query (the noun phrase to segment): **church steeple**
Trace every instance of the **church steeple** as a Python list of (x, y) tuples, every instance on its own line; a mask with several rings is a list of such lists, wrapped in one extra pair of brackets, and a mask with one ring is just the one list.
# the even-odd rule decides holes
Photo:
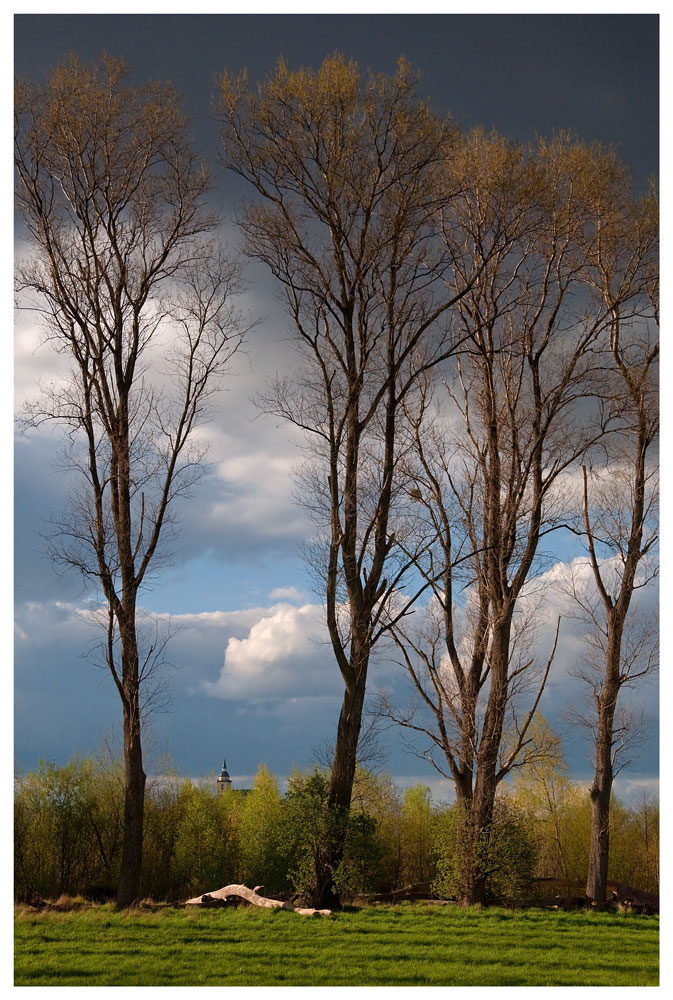
[(232, 782), (226, 767), (226, 758), (223, 762), (222, 770), (217, 780), (217, 795), (230, 791)]

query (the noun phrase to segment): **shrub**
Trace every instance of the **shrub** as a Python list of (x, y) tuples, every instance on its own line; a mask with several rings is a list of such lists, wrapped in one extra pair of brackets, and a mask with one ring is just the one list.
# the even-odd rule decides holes
[(186, 780), (180, 791), (182, 809), (173, 852), (173, 874), (170, 882), (171, 894), (174, 898), (184, 898), (219, 888), (237, 879), (240, 866), (238, 846), (239, 804), (230, 794), (217, 796), (208, 787), (200, 787)]
[[(242, 805), (239, 836), (242, 882), (263, 885), (266, 892), (270, 894), (286, 891), (290, 885), (287, 874), (288, 860), (285, 853), (284, 822), (284, 805), (280, 796), (276, 778), (265, 765), (261, 764), (255, 777), (252, 790), (245, 798)], [(232, 793), (227, 793), (221, 799), (229, 799)]]
[(403, 857), (403, 869), (405, 882), (412, 883), (429, 881), (435, 876), (435, 863), (433, 847), (435, 819), (433, 812), (430, 789), (426, 786), (418, 784), (407, 789), (403, 796), (401, 812), (401, 834)]
[(98, 761), (75, 758), (62, 767), (40, 760), (37, 770), (17, 779), (15, 793), (15, 894), (17, 899), (28, 899), (38, 896), (54, 898), (62, 894), (75, 895), (86, 892), (89, 885), (96, 885), (99, 894), (106, 894), (108, 886), (114, 885), (119, 860), (121, 827), (112, 821), (120, 813), (114, 780)]
[(336, 869), (328, 871), (333, 886), (341, 896), (350, 896), (372, 889), (380, 875), (381, 852), (376, 840), (377, 821), (362, 809), (353, 809), (348, 817), (336, 815), (327, 808), (329, 780), (325, 773), (315, 767), (314, 772), (302, 775), (296, 771), (290, 778), (287, 797), (286, 816), (286, 836), (287, 854), (291, 860), (290, 877), (293, 886), (300, 899), (308, 905), (316, 905), (323, 888), (321, 873), (325, 871), (327, 858), (331, 856), (330, 845), (335, 837), (338, 824), (347, 822), (344, 857)]
[(463, 814), (458, 804), (448, 810), (440, 829), (437, 845), (437, 875), (433, 883), (433, 891), (440, 896), (459, 899), (462, 890), (466, 858), (473, 852), (476, 872), (485, 879), (487, 897), (497, 897), (508, 903), (523, 897), (529, 890), (536, 863), (536, 841), (528, 817), (507, 798), (503, 797), (496, 800), (492, 825), (488, 836), (481, 837), (476, 843), (469, 842)]

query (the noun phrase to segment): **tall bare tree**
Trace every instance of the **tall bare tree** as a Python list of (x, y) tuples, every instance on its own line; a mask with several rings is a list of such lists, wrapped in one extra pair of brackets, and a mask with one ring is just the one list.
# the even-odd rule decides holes
[[(373, 649), (388, 625), (387, 610), (405, 568), (392, 536), (391, 516), (397, 496), (396, 473), (400, 457), (398, 429), (402, 408), (422, 374), (452, 351), (452, 339), (443, 318), (464, 292), (471, 276), (451, 276), (456, 288), (447, 294), (445, 249), (438, 235), (439, 175), (444, 173), (456, 139), (455, 128), (437, 120), (417, 97), (417, 79), (403, 60), (395, 76), (360, 76), (357, 66), (334, 54), (315, 72), (306, 69), (292, 72), (281, 61), (272, 76), (253, 93), (245, 77), (222, 76), (219, 102), (224, 164), (250, 183), (262, 200), (250, 205), (241, 218), (248, 255), (266, 264), (281, 285), (302, 361), (295, 375), (277, 382), (262, 404), (307, 433), (309, 456), (301, 481), (302, 499), (317, 519), (319, 538), (311, 557), (324, 587), (328, 632), (345, 687), (331, 772), (329, 807), (344, 818), (349, 810), (369, 663)], [(330, 860), (332, 872), (340, 861), (345, 826), (341, 825)], [(328, 871), (321, 906), (336, 903)]]
[(657, 574), (658, 508), (658, 210), (654, 195), (633, 203), (624, 172), (617, 172), (611, 187), (611, 198), (595, 198), (590, 202), (595, 239), (586, 277), (601, 308), (607, 309), (609, 342), (602, 392), (618, 421), (603, 464), (585, 464), (582, 470), (582, 524), (592, 579), (572, 578), (572, 592), (589, 646), (589, 654), (577, 672), (589, 685), (591, 712), (586, 719), (594, 733), (595, 769), (590, 793), (592, 812), (587, 898), (600, 908), (605, 900), (609, 850), (610, 805), (614, 775), (624, 764), (624, 750), (634, 735), (632, 714), (618, 705), (620, 692), (656, 669), (658, 662), (657, 622), (655, 614), (629, 614), (635, 592), (648, 584)]
[(16, 199), (26, 227), (28, 253), (16, 271), (22, 306), (39, 309), (53, 349), (71, 358), (70, 378), (53, 382), (29, 411), (30, 424), (53, 419), (65, 427), (70, 438), (73, 471), (79, 475), (72, 506), (53, 542), (59, 559), (77, 568), (101, 597), (106, 619), (106, 660), (122, 702), (125, 772), (124, 836), (117, 905), (126, 907), (138, 896), (141, 870), (145, 779), (141, 739), (141, 684), (156, 652), (139, 650), (137, 602), (175, 502), (198, 479), (202, 449), (193, 438), (217, 381), (240, 342), (242, 329), (231, 302), (239, 283), (238, 268), (224, 257), (214, 237), (216, 220), (204, 205), (209, 178), (193, 152), (178, 97), (170, 87), (154, 83), (128, 87), (124, 63), (104, 56), (99, 65), (85, 65), (72, 55), (43, 84), (19, 80), (16, 89)]
[[(588, 298), (585, 271), (595, 247), (586, 208), (590, 192), (609, 193), (611, 155), (561, 137), (530, 152), (477, 131), (466, 143), (461, 164), (464, 178), (444, 215), (444, 234), (458, 273), (467, 266), (479, 276), (454, 310), (461, 343), (455, 379), (446, 381), (448, 397), (443, 420), (437, 417), (436, 393), (429, 386), (418, 411), (408, 413), (417, 456), (411, 471), (410, 497), (418, 502), (417, 523), (425, 541), (415, 562), (434, 594), (420, 626), (397, 624), (398, 646), (430, 722), (386, 708), (399, 723), (425, 734), (430, 758), (454, 781), (465, 824), (462, 897), (468, 903), (482, 900), (486, 880), (477, 859), (488, 848), (496, 790), (511, 770), (539, 752), (529, 730), (557, 647), (558, 631), (540, 665), (535, 656), (534, 580), (544, 565), (541, 540), (564, 524), (571, 512), (563, 481), (609, 428), (612, 408), (595, 395), (600, 366), (595, 357), (609, 318), (609, 304)], [(529, 689), (529, 707), (521, 713), (522, 696)]]

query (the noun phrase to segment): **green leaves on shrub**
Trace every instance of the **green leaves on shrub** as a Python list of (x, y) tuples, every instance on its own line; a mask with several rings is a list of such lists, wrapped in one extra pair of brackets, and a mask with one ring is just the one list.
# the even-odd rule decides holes
[(448, 898), (461, 898), (469, 876), (485, 878), (487, 897), (497, 897), (506, 902), (513, 902), (526, 894), (534, 874), (536, 858), (536, 842), (529, 818), (509, 800), (503, 797), (496, 800), (490, 835), (481, 835), (474, 839), (468, 828), (463, 810), (456, 804), (448, 810), (437, 840), (437, 875), (433, 883), (433, 890), (438, 896)]

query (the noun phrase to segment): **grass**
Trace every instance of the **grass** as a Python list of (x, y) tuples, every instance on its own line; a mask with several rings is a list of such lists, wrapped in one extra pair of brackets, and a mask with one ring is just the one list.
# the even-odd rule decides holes
[(246, 909), (142, 910), (117, 913), (105, 905), (81, 911), (37, 913), (18, 908), (15, 923), (15, 985), (105, 986), (156, 985), (416, 986), (467, 985), (658, 985), (658, 918), (610, 913), (486, 910), (404, 905), (371, 908), (319, 918), (305, 918), (288, 912)]

